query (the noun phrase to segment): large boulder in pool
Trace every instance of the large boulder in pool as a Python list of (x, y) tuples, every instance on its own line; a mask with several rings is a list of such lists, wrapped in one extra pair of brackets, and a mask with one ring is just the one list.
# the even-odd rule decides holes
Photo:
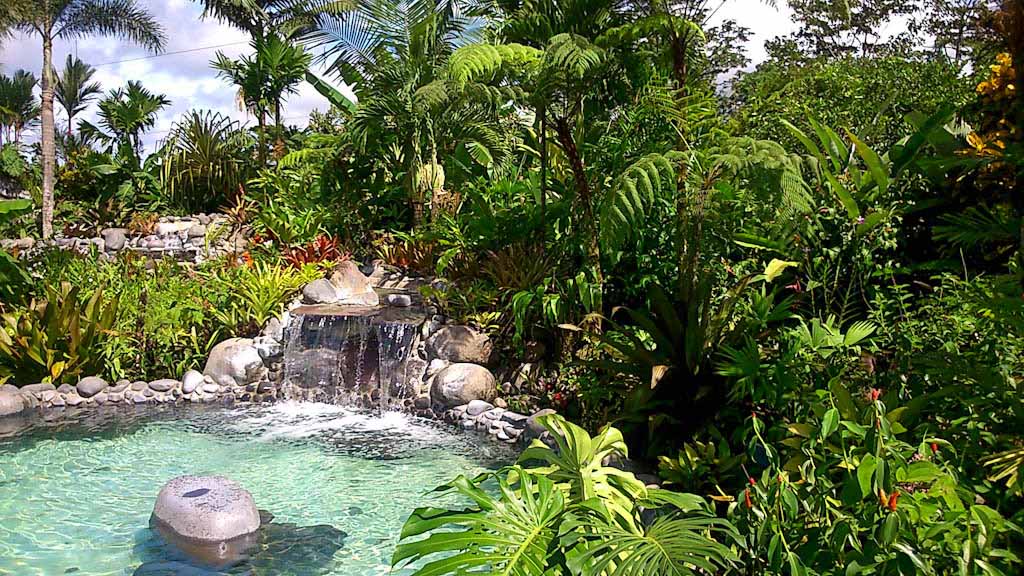
[(258, 350), (251, 339), (243, 338), (231, 338), (216, 345), (211, 351), (204, 369), (204, 375), (211, 377), (215, 382), (223, 386), (244, 386), (258, 380), (263, 366), (263, 362)]
[(431, 383), (430, 396), (433, 403), (442, 405), (446, 408), (463, 405), (475, 400), (493, 401), (497, 395), (494, 375), (486, 368), (477, 364), (463, 363), (456, 363), (447, 367), (434, 376)]
[(222, 476), (180, 476), (169, 481), (159, 492), (150, 521), (176, 536), (186, 540), (204, 542), (226, 542), (254, 533), (260, 528), (260, 514), (250, 493), (237, 483)]
[(493, 345), (490, 338), (486, 334), (469, 327), (461, 325), (443, 326), (429, 337), (426, 343), (428, 357), (439, 359), (454, 363), (470, 363), (486, 365), (491, 363), (493, 352)]

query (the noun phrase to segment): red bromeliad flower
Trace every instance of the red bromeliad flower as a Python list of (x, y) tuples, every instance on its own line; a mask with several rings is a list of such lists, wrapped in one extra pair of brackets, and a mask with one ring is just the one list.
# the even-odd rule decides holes
[(874, 388), (873, 387), (870, 391), (870, 398), (872, 402), (876, 401), (880, 398), (881, 394), (881, 390)]
[(752, 508), (752, 502), (749, 488), (745, 490), (745, 503), (747, 508), (750, 509)]

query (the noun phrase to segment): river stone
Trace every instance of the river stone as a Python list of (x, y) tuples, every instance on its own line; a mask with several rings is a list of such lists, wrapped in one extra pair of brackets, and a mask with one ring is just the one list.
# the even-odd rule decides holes
[(256, 532), (260, 526), (260, 514), (250, 493), (235, 482), (221, 476), (180, 476), (169, 481), (159, 492), (152, 516), (152, 522), (163, 526), (176, 535), (187, 540), (209, 542), (224, 542)]
[(210, 394), (217, 394), (220, 390), (220, 386), (217, 384), (204, 384), (202, 388), (202, 392)]
[(493, 405), (482, 400), (473, 400), (466, 406), (466, 413), (471, 416), (477, 416), (493, 408)]
[(108, 395), (106, 392), (102, 392), (95, 395), (92, 399), (99, 405), (105, 405), (108, 401)]
[(160, 379), (149, 383), (149, 388), (154, 391), (159, 392), (166, 392), (171, 390), (179, 383), (175, 380), (171, 379)]
[(188, 229), (187, 234), (188, 238), (201, 238), (205, 237), (206, 233), (206, 227), (201, 224), (195, 224)]
[(77, 385), (76, 388), (79, 395), (84, 398), (90, 398), (101, 392), (107, 388), (108, 384), (104, 379), (97, 377), (87, 377), (80, 380)]
[(55, 391), (56, 387), (51, 383), (38, 383), (25, 386), (24, 385), (21, 389), (22, 392), (26, 392), (38, 395), (42, 394), (44, 392)]
[(329, 280), (321, 278), (313, 281), (306, 285), (302, 290), (303, 302), (307, 304), (326, 304), (338, 302), (339, 297), (336, 289)]
[(380, 304), (379, 297), (368, 278), (360, 272), (358, 267), (353, 261), (345, 261), (337, 265), (332, 272), (329, 282), (333, 285), (337, 296), (337, 302), (344, 305), (376, 306)]
[(67, 394), (75, 390), (75, 388), (70, 385), (65, 383), (65, 384), (60, 385), (57, 389), (58, 392), (63, 394)]
[(457, 363), (449, 366), (440, 372), (432, 379), (431, 390), (431, 397), (432, 401), (445, 407), (452, 407), (468, 404), (474, 400), (482, 400), (488, 402), (494, 399), (497, 393), (493, 374), (487, 369), (479, 365), (466, 363)]
[(263, 364), (262, 358), (250, 339), (242, 338), (231, 338), (216, 345), (210, 353), (204, 371), (204, 375), (210, 376), (213, 381), (224, 386), (243, 386), (258, 380)]
[(130, 381), (126, 379), (121, 379), (116, 382), (108, 389), (108, 393), (113, 392), (122, 392), (130, 386)]
[(467, 326), (459, 325), (449, 325), (441, 328), (431, 336), (426, 343), (427, 352), (430, 358), (437, 358), (455, 363), (472, 363), (486, 365), (491, 362), (493, 351), (493, 344), (487, 335)]
[(183, 394), (190, 394), (203, 384), (203, 375), (195, 370), (190, 370), (184, 374), (182, 378), (182, 390)]
[(102, 230), (101, 235), (104, 245), (104, 249), (107, 251), (117, 251), (123, 249), (127, 240), (127, 230), (122, 228), (110, 228)]
[(131, 391), (140, 391), (144, 390), (148, 387), (148, 383), (141, 381), (137, 381), (131, 384)]
[(21, 394), (0, 394), (0, 417), (8, 416), (21, 413), (26, 407), (25, 401)]
[(21, 394), (21, 390), (15, 386), (7, 384), (2, 384), (4, 385), (0, 385), (0, 395), (9, 394)]
[(412, 305), (412, 298), (407, 294), (389, 294), (386, 298), (387, 304), (394, 307), (408, 307)]
[(82, 397), (76, 393), (68, 393), (65, 400), (68, 406), (77, 406), (87, 401)]

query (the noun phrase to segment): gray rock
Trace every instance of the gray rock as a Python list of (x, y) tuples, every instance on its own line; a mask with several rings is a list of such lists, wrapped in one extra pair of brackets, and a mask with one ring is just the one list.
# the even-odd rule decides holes
[(99, 405), (103, 405), (107, 404), (109, 396), (106, 392), (100, 392), (92, 398), (95, 402), (95, 403)]
[(524, 428), (529, 417), (515, 412), (510, 411), (506, 411), (501, 415), (501, 419), (506, 422), (513, 424), (521, 424)]
[(142, 395), (147, 398), (152, 398), (156, 396), (156, 392), (153, 390), (149, 388), (146, 389), (142, 391)]
[(202, 387), (202, 392), (209, 394), (217, 394), (220, 390), (220, 386), (217, 384), (204, 384)]
[(464, 420), (460, 422), (460, 427), (464, 429), (469, 430), (475, 429), (476, 425), (475, 421), (471, 420)]
[(504, 398), (500, 397), (499, 397), (494, 400), (494, 405), (499, 408), (505, 409), (509, 408), (507, 402)]
[(58, 387), (57, 391), (62, 394), (67, 394), (75, 390), (75, 388), (70, 385), (65, 383)]
[(197, 222), (192, 220), (180, 220), (182, 221), (166, 222), (162, 221), (156, 225), (155, 232), (158, 236), (173, 236), (181, 232), (187, 231)]
[(386, 303), (391, 306), (398, 307), (408, 307), (412, 305), (412, 300), (410, 296), (406, 294), (389, 294), (386, 298)]
[(108, 403), (119, 403), (124, 401), (125, 395), (123, 391), (119, 391), (117, 392), (111, 392), (107, 393), (107, 399)]
[(149, 383), (141, 381), (137, 381), (131, 384), (131, 391), (141, 391), (147, 389)]
[(445, 407), (458, 406), (469, 403), (474, 400), (482, 400), (488, 402), (494, 399), (497, 393), (493, 374), (487, 369), (479, 365), (466, 363), (457, 363), (449, 366), (432, 378), (430, 394), (432, 401)]
[(195, 370), (190, 370), (184, 374), (182, 378), (182, 392), (185, 394), (190, 394), (203, 384), (203, 375)]
[(478, 416), (494, 408), (493, 405), (482, 400), (471, 400), (466, 407), (466, 413), (471, 416)]
[(457, 325), (443, 326), (427, 340), (426, 345), (429, 358), (438, 358), (455, 363), (472, 363), (486, 365), (491, 362), (493, 353), (493, 344), (487, 335), (467, 326)]
[(346, 305), (352, 305), (375, 306), (379, 305), (379, 297), (368, 278), (360, 272), (358, 267), (353, 261), (346, 261), (337, 265), (332, 272), (329, 281), (334, 287), (338, 303)]
[(432, 377), (450, 365), (448, 361), (436, 358), (429, 362), (426, 372), (426, 377), (428, 378)]
[(101, 231), (101, 235), (104, 246), (103, 246), (106, 251), (118, 251), (124, 248), (127, 240), (127, 230), (122, 228), (109, 228)]
[(512, 439), (505, 431), (504, 429), (500, 429), (495, 434), (496, 438), (503, 441), (507, 441)]
[(87, 401), (76, 393), (68, 393), (65, 398), (65, 402), (70, 406), (77, 406)]
[[(149, 402), (150, 398), (142, 393), (136, 392), (131, 394), (131, 402), (136, 404), (140, 404)], [(149, 391), (152, 395), (152, 391), (147, 390), (148, 393)]]
[(51, 391), (55, 391), (56, 387), (51, 383), (37, 383), (24, 386), (20, 389), (23, 393), (27, 392), (32, 394), (39, 395), (45, 392)]
[(64, 397), (58, 393), (54, 393), (54, 394), (49, 401), (49, 405), (53, 407), (62, 407), (66, 406), (66, 402)]
[(267, 323), (262, 332), (262, 335), (266, 337), (281, 342), (284, 338), (284, 327), (290, 315), (286, 311), (281, 319), (276, 317), (270, 319)]
[(200, 477), (196, 476), (181, 476), (171, 480), (160, 490), (153, 510), (152, 521), (183, 539), (204, 542), (224, 542), (256, 532), (260, 526), (260, 515), (251, 494), (235, 482), (221, 476)]
[(329, 280), (321, 278), (313, 281), (306, 285), (302, 290), (303, 302), (307, 304), (328, 304), (338, 302), (339, 296), (335, 287)]
[(23, 251), (30, 250), (34, 247), (36, 243), (35, 239), (28, 237), (23, 237), (23, 238), (8, 240), (4, 240), (0, 241), (0, 248), (9, 251)]
[(26, 409), (26, 404), (22, 394), (2, 394), (0, 397), (0, 417), (9, 416), (21, 413)]
[(113, 392), (122, 392), (130, 386), (130, 381), (126, 379), (121, 379), (116, 382), (108, 389), (108, 393)]
[(542, 409), (532, 415), (527, 419), (526, 432), (528, 438), (538, 438), (548, 430), (542, 426), (538, 420), (539, 417), (557, 413), (552, 409)]
[(77, 385), (76, 388), (79, 395), (84, 398), (90, 398), (101, 392), (107, 388), (108, 384), (104, 379), (97, 377), (87, 377), (80, 380)]
[(12, 385), (8, 384), (3, 384), (5, 385), (0, 385), (0, 395), (9, 394), (20, 394), (22, 393), (20, 389)]
[(254, 347), (252, 339), (232, 338), (216, 345), (210, 353), (203, 374), (210, 377), (216, 383), (227, 386), (244, 386), (258, 380), (263, 366), (263, 362), (258, 350)]
[(481, 415), (491, 420), (500, 421), (501, 416), (505, 410), (501, 408), (494, 408), (487, 411)]
[(257, 350), (262, 359), (272, 358), (280, 355), (282, 350), (280, 342), (277, 340), (263, 336), (258, 336), (253, 341), (253, 345)]
[(429, 396), (421, 396), (414, 399), (413, 404), (415, 408), (422, 410), (426, 409), (430, 407), (430, 400)]
[(206, 234), (206, 226), (202, 224), (196, 224), (187, 229), (187, 236), (190, 238), (204, 238)]
[(149, 383), (149, 388), (154, 391), (159, 392), (166, 392), (171, 390), (178, 385), (178, 381), (173, 379), (160, 379)]

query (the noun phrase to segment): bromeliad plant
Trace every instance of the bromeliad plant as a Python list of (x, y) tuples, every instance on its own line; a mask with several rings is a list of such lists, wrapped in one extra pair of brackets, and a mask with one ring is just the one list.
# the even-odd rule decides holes
[[(518, 464), (471, 479), (461, 476), (435, 490), (442, 493), (456, 493), (471, 501), (465, 509), (417, 508), (405, 525), (392, 561), (395, 568), (425, 561), (414, 576), (480, 573), (524, 576), (565, 574), (594, 576), (611, 575), (634, 576), (671, 574), (684, 575), (712, 572), (734, 563), (735, 557), (728, 547), (711, 536), (734, 534), (731, 525), (715, 517), (703, 497), (647, 487), (632, 474), (602, 464), (607, 456), (626, 456), (626, 446), (619, 431), (608, 426), (594, 439), (581, 428), (556, 415), (538, 417), (557, 446), (553, 449), (537, 439), (522, 455)], [(492, 481), (498, 491), (488, 489)]]
[(82, 373), (97, 374), (103, 371), (103, 342), (109, 337), (115, 321), (118, 305), (117, 300), (105, 301), (102, 288), (96, 289), (87, 300), (82, 300), (79, 288), (63, 283), (59, 288), (47, 287), (45, 300), (34, 300), (25, 310), (15, 310), (0, 316), (0, 376), (9, 376), (19, 385), (41, 382), (63, 383), (72, 381)]

